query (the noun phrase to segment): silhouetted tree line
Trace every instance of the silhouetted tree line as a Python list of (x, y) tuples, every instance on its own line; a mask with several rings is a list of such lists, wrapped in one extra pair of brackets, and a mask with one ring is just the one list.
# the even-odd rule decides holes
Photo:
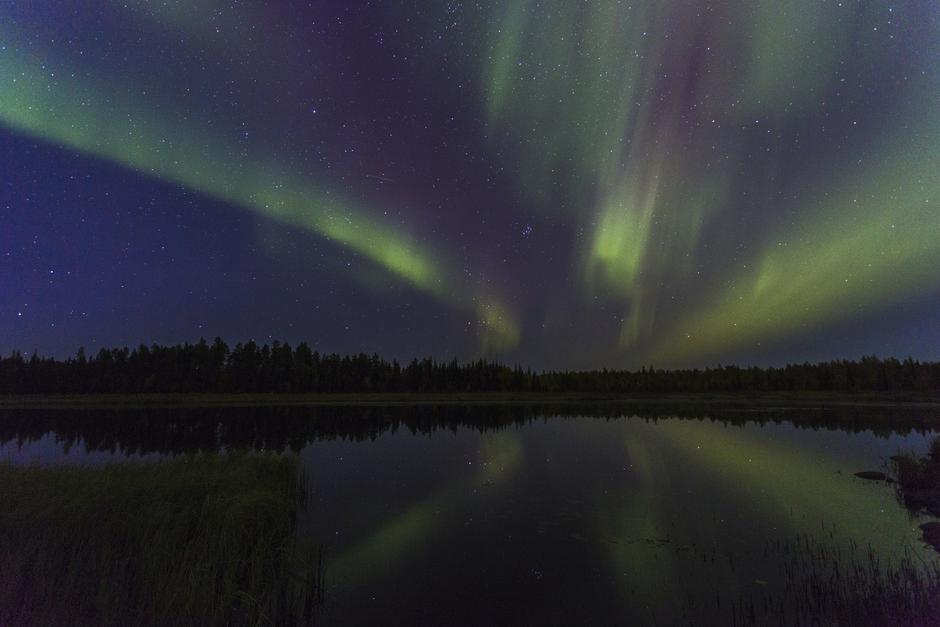
[(845, 360), (767, 368), (728, 366), (700, 369), (664, 370), (644, 367), (638, 371), (614, 370), (536, 372), (481, 359), (468, 363), (416, 359), (406, 365), (363, 354), (348, 356), (318, 353), (302, 342), (295, 348), (278, 341), (260, 346), (253, 341), (236, 344), (232, 349), (218, 337), (211, 344), (204, 341), (171, 346), (140, 346), (136, 348), (102, 349), (90, 357), (83, 350), (64, 360), (34, 356), (27, 358), (17, 352), (0, 360), (0, 394), (39, 394), (229, 392), (247, 393), (442, 392), (523, 392), (627, 394), (806, 391), (928, 392), (940, 390), (940, 363), (866, 357), (858, 361)]

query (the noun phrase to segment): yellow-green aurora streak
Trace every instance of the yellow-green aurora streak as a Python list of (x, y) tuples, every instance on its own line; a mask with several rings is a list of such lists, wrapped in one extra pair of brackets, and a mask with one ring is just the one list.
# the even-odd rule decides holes
[(879, 151), (883, 161), (865, 168), (826, 190), (805, 221), (779, 234), (779, 244), (764, 251), (756, 264), (730, 279), (727, 287), (682, 320), (675, 332), (656, 347), (655, 358), (670, 363), (692, 362), (703, 356), (720, 354), (730, 347), (737, 347), (820, 327), (849, 313), (912, 295), (940, 281), (940, 133), (940, 118), (900, 135)]
[[(391, 223), (380, 222), (350, 200), (328, 190), (321, 189), (284, 168), (249, 158), (239, 158), (240, 151), (211, 131), (211, 124), (195, 124), (186, 112), (157, 111), (158, 106), (128, 97), (129, 89), (81, 78), (77, 72), (53, 61), (34, 57), (8, 43), (6, 52), (0, 55), (0, 124), (178, 185), (228, 202), (290, 226), (305, 229), (358, 252), (403, 281), (449, 305), (474, 312), (480, 326), (485, 347), (497, 350), (510, 348), (518, 341), (519, 329), (507, 307), (491, 297), (463, 289), (455, 272), (449, 270), (446, 261), (428, 252), (425, 247)], [(0, 31), (0, 39), (10, 43), (16, 39)]]
[[(384, 274), (359, 273), (383, 289), (386, 275), (474, 319), (484, 350), (558, 355), (555, 365), (571, 367), (567, 346), (582, 343), (591, 365), (703, 365), (717, 359), (762, 357), (788, 340), (808, 340), (842, 322), (863, 322), (909, 300), (921, 302), (940, 282), (940, 100), (940, 16), (935, 3), (901, 0), (895, 3), (735, 0), (722, 3), (595, 0), (494, 0), (454, 10), (448, 22), (461, 49), (423, 48), (439, 7), (404, 16), (391, 46), (399, 47), (388, 68), (410, 70), (389, 81), (390, 108), (369, 101), (377, 91), (349, 76), (382, 77), (386, 67), (341, 51), (338, 64), (327, 37), (300, 50), (272, 45), (276, 38), (303, 41), (306, 27), (260, 3), (111, 2), (98, 7), (104, 23), (125, 17), (138, 27), (140, 47), (112, 32), (98, 36), (81, 30), (73, 43), (55, 20), (14, 3), (0, 29), (0, 125), (209, 196), (326, 239), (372, 262)], [(283, 153), (274, 148), (321, 99), (340, 111), (345, 98), (370, 123), (350, 123), (363, 142), (376, 141), (362, 168), (401, 158), (414, 176), (388, 208), (349, 187), (346, 171), (315, 179), (292, 159), (310, 159), (313, 129), (328, 128), (320, 157), (346, 148), (342, 117), (307, 127)], [(416, 149), (384, 146), (385, 135), (438, 128), (433, 122), (398, 123), (421, 107), (455, 121), (455, 135)], [(413, 198), (423, 210), (455, 211), (420, 224), (398, 218)], [(142, 45), (172, 41), (155, 59), (165, 71), (148, 74)], [(224, 120), (230, 104), (232, 116), (259, 122), (250, 142), (239, 140), (238, 123)], [(425, 93), (441, 80), (453, 80), (458, 95), (431, 102)], [(396, 21), (399, 16), (378, 9), (369, 19)], [(419, 41), (421, 59), (398, 53)], [(522, 316), (533, 321), (536, 332), (523, 337)], [(439, 149), (449, 173), (433, 172)], [(543, 258), (551, 280), (524, 274), (541, 272)], [(357, 34), (344, 23), (335, 26), (352, 40)], [(511, 239), (521, 225), (527, 243)], [(123, 62), (111, 53), (128, 45)], [(467, 101), (465, 85), (479, 96)]]
[[(706, 7), (694, 2), (549, 1), (509, 3), (490, 36), (484, 79), (488, 85), (486, 106), (491, 142), (506, 144), (519, 163), (520, 185), (543, 201), (557, 193), (559, 174), (568, 173), (564, 206), (572, 208), (588, 296), (620, 302), (624, 310), (620, 341), (632, 361), (652, 359), (665, 365), (699, 363), (819, 329), (932, 288), (940, 281), (940, 115), (940, 85), (935, 74), (898, 68), (901, 102), (915, 103), (868, 125), (865, 163), (849, 154), (800, 201), (778, 199), (774, 171), (746, 170), (741, 163), (754, 160), (746, 129), (767, 120), (797, 128), (800, 120), (817, 118), (825, 127), (827, 101), (846, 80), (847, 58), (863, 55), (875, 66), (889, 62), (880, 55), (879, 10), (891, 20), (924, 18), (922, 6), (903, 2), (888, 8), (854, 3), (747, 1)], [(763, 178), (768, 202), (795, 217), (784, 226), (756, 234), (746, 227), (737, 229), (738, 242), (721, 241), (723, 246), (747, 246), (749, 254), (731, 264), (729, 255), (704, 285), (696, 269), (715, 264), (708, 227), (735, 233), (734, 213), (744, 210), (732, 194), (752, 184), (755, 177)], [(920, 52), (927, 56), (940, 49), (935, 19), (924, 21)], [(677, 293), (686, 296), (680, 306), (671, 300)]]

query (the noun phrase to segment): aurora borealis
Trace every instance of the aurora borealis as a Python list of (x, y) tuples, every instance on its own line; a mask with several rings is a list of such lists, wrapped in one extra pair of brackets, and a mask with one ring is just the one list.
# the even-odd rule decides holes
[(750, 0), (701, 1), (529, 0), (475, 2), (152, 2), (11, 0), (0, 5), (0, 225), (0, 350), (66, 354), (84, 346), (190, 341), (201, 335), (311, 342), (327, 351), (470, 358), (485, 354), (537, 367), (680, 366), (730, 361), (762, 363), (884, 354), (936, 358), (940, 295), (940, 5), (923, 0), (890, 3)]

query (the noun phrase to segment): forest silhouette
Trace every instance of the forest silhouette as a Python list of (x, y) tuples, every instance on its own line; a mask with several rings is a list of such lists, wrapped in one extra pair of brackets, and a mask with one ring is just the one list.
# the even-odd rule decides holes
[(0, 360), (0, 394), (275, 393), (558, 393), (625, 394), (840, 391), (845, 392), (931, 392), (940, 390), (940, 363), (867, 356), (855, 361), (844, 360), (763, 368), (730, 365), (711, 368), (667, 370), (643, 367), (639, 370), (536, 371), (482, 359), (466, 363), (416, 358), (406, 365), (365, 354), (346, 356), (319, 353), (303, 342), (295, 347), (277, 341), (259, 346), (254, 340), (230, 347), (218, 337), (211, 343), (205, 342), (103, 349), (89, 357), (83, 349), (65, 359), (23, 355), (17, 352)]

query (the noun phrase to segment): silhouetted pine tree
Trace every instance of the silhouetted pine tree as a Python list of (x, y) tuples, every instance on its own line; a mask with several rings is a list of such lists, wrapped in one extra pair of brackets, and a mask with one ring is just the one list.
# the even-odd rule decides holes
[(438, 362), (429, 358), (413, 360), (405, 366), (364, 354), (345, 356), (315, 352), (304, 342), (293, 348), (285, 342), (259, 346), (253, 340), (231, 348), (218, 337), (210, 344), (203, 339), (195, 344), (140, 346), (136, 348), (102, 348), (90, 359), (81, 347), (74, 357), (58, 360), (33, 354), (28, 360), (18, 351), (0, 360), (0, 394), (173, 393), (187, 392), (280, 393), (402, 392), (410, 393), (475, 392), (599, 393), (604, 394), (721, 393), (797, 391), (883, 392), (940, 392), (940, 363), (865, 356), (858, 361), (839, 360), (814, 364), (791, 364), (777, 368), (722, 366), (704, 369), (658, 370), (651, 366), (636, 371), (614, 370), (534, 372), (481, 359), (460, 365), (457, 360)]

